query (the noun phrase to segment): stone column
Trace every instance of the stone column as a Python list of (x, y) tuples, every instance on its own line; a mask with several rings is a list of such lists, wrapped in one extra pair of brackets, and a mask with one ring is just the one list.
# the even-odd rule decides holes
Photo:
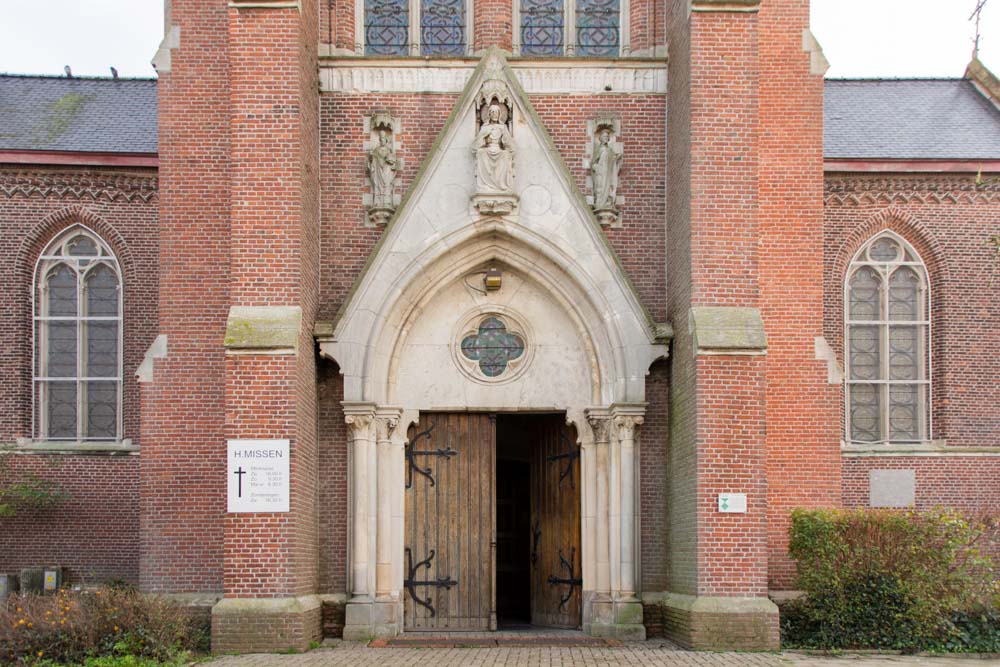
[(375, 422), (377, 458), (377, 474), (376, 489), (377, 515), (375, 536), (376, 544), (375, 603), (372, 622), (375, 637), (398, 636), (402, 627), (402, 607), (399, 587), (394, 585), (394, 563), (393, 552), (396, 540), (394, 528), (394, 506), (398, 493), (397, 486), (402, 484), (401, 475), (397, 473), (396, 449), (402, 450), (394, 438), (400, 419), (401, 410), (397, 408), (377, 408)]
[(346, 607), (344, 639), (362, 639), (372, 636), (372, 594), (369, 563), (372, 549), (369, 523), (370, 507), (374, 499), (376, 479), (370, 478), (369, 464), (371, 456), (375, 425), (375, 406), (371, 404), (345, 404), (344, 408), (350, 444), (351, 463), (350, 467), (351, 515), (349, 554), (351, 559), (350, 578), (351, 597)]
[(623, 599), (634, 599), (636, 590), (635, 571), (636, 536), (635, 495), (636, 486), (635, 463), (635, 437), (637, 427), (643, 423), (643, 417), (638, 414), (622, 413), (616, 410), (614, 421), (619, 446), (621, 487), (620, 492), (621, 513), (620, 528), (620, 576), (618, 594)]
[(611, 418), (606, 408), (593, 408), (586, 411), (588, 422), (593, 432), (596, 506), (594, 515), (595, 569), (596, 580), (590, 615), (590, 634), (601, 636), (613, 634), (613, 611), (611, 603), (609, 505), (609, 450)]

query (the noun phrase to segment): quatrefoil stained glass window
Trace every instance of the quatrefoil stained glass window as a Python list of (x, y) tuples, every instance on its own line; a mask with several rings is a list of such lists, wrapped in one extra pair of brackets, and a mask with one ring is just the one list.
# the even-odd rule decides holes
[(478, 362), (478, 366), (485, 377), (494, 378), (503, 374), (510, 362), (519, 358), (524, 354), (525, 344), (522, 337), (509, 331), (505, 322), (495, 315), (486, 316), (480, 323), (477, 332), (466, 336), (461, 343), (461, 351), (464, 357), (472, 361)]

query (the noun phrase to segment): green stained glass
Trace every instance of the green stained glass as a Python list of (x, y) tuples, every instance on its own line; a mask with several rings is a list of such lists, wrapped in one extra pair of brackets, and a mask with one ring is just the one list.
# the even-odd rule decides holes
[(478, 361), (480, 369), (486, 377), (497, 377), (505, 371), (509, 362), (522, 356), (524, 352), (524, 340), (516, 334), (508, 332), (505, 323), (497, 317), (490, 316), (483, 319), (479, 326), (477, 333), (464, 338), (461, 344), (462, 353), (467, 358), (474, 361)]

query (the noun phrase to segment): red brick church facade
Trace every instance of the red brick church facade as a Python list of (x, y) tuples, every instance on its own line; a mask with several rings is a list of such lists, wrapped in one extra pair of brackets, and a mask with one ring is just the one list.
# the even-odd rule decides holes
[[(578, 436), (583, 535), (580, 628), (630, 639), (659, 633), (698, 648), (772, 648), (778, 645), (778, 609), (767, 596), (794, 586), (794, 564), (786, 553), (792, 507), (955, 507), (972, 512), (1000, 508), (1000, 300), (1000, 83), (975, 60), (962, 80), (825, 82), (823, 54), (809, 32), (809, 0), (622, 0), (612, 3), (617, 29), (613, 52), (531, 52), (524, 30), (533, 2), (465, 2), (460, 53), (428, 56), (413, 37), (401, 55), (371, 52), (371, 0), (171, 0), (156, 82), (0, 77), (5, 95), (20, 98), (39, 124), (0, 144), (0, 327), (6, 344), (0, 352), (0, 480), (46, 479), (66, 493), (61, 506), (0, 519), (0, 573), (59, 564), (74, 585), (121, 579), (210, 612), (216, 650), (303, 649), (323, 635), (390, 635), (411, 629), (411, 611), (395, 524), (382, 467), (417, 429), (425, 414), (565, 414)], [(469, 402), (403, 399), (428, 371), (371, 338), (372, 359), (355, 380), (351, 336), (372, 306), (429, 283), (413, 312), (449, 313), (432, 296), (446, 270), (476, 253), (503, 268), (504, 289), (566, 291), (565, 307), (605, 289), (622, 307), (578, 316), (594, 345), (594, 402), (508, 402), (503, 392), (542, 367), (549, 331), (512, 297), (510, 322), (525, 319), (520, 351), (525, 370), (506, 385), (472, 380)], [(434, 219), (469, 215), (470, 188), (456, 206), (450, 179), (487, 114), (470, 110), (495, 90), (513, 120), (515, 212), (479, 209), (460, 230)], [(227, 513), (227, 441), (290, 441), (289, 512)], [(118, 303), (78, 276), (75, 297), (107, 317), (61, 316), (58, 283), (39, 285), (61, 261), (84, 277), (88, 260), (117, 271)], [(610, 224), (591, 211), (600, 128), (610, 132), (620, 157)], [(383, 221), (367, 167), (379, 127), (387, 127), (397, 158)], [(59, 333), (71, 319), (77, 333), (68, 432), (53, 406), (67, 383), (55, 374)], [(99, 327), (115, 323), (117, 370), (95, 379)], [(566, 242), (547, 244), (538, 226), (565, 200)], [(390, 308), (383, 329), (400, 339), (435, 329), (415, 315), (395, 329)], [(382, 357), (401, 368), (382, 395), (368, 372)], [(404, 243), (424, 243), (434, 254), (391, 271)], [(565, 34), (583, 35), (585, 7), (563, 5)], [(114, 125), (146, 114), (159, 121), (131, 138)], [(619, 322), (625, 344), (602, 346), (599, 322)], [(720, 511), (725, 494), (745, 494), (746, 512)], [(113, 424), (89, 413), (109, 389)], [(80, 261), (76, 243), (99, 244), (101, 258)], [(424, 3), (409, 3), (410, 27), (420, 24)], [(373, 478), (358, 457), (369, 449)]]

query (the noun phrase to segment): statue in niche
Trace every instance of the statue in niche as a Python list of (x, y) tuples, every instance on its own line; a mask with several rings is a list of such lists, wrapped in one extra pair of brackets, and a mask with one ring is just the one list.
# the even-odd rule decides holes
[(385, 112), (377, 112), (371, 118), (370, 125), (372, 136), (366, 163), (366, 170), (370, 185), (370, 194), (365, 194), (365, 200), (368, 207), (368, 221), (375, 226), (386, 224), (395, 211), (397, 200), (394, 190), (394, 183), (401, 164), (395, 153), (393, 130), (395, 126), (395, 120)]
[(619, 164), (622, 158), (621, 154), (616, 152), (610, 143), (611, 133), (607, 127), (601, 128), (594, 146), (591, 162), (591, 172), (593, 183), (594, 209), (613, 208), (617, 192)]
[(513, 192), (514, 167), (514, 146), (511, 133), (506, 123), (508, 114), (505, 106), (493, 101), (487, 108), (484, 121), (473, 145), (476, 162), (477, 193), (488, 194), (499, 193), (508, 194)]
[(398, 165), (390, 134), (384, 129), (380, 129), (378, 133), (378, 145), (371, 149), (368, 159), (368, 173), (371, 181), (372, 203), (374, 207), (393, 207), (393, 187)]
[(592, 185), (593, 208), (600, 223), (605, 225), (617, 223), (619, 214), (616, 205), (620, 166), (623, 157), (621, 147), (613, 141), (613, 131), (611, 125), (601, 124), (598, 128), (590, 158), (590, 173)]

